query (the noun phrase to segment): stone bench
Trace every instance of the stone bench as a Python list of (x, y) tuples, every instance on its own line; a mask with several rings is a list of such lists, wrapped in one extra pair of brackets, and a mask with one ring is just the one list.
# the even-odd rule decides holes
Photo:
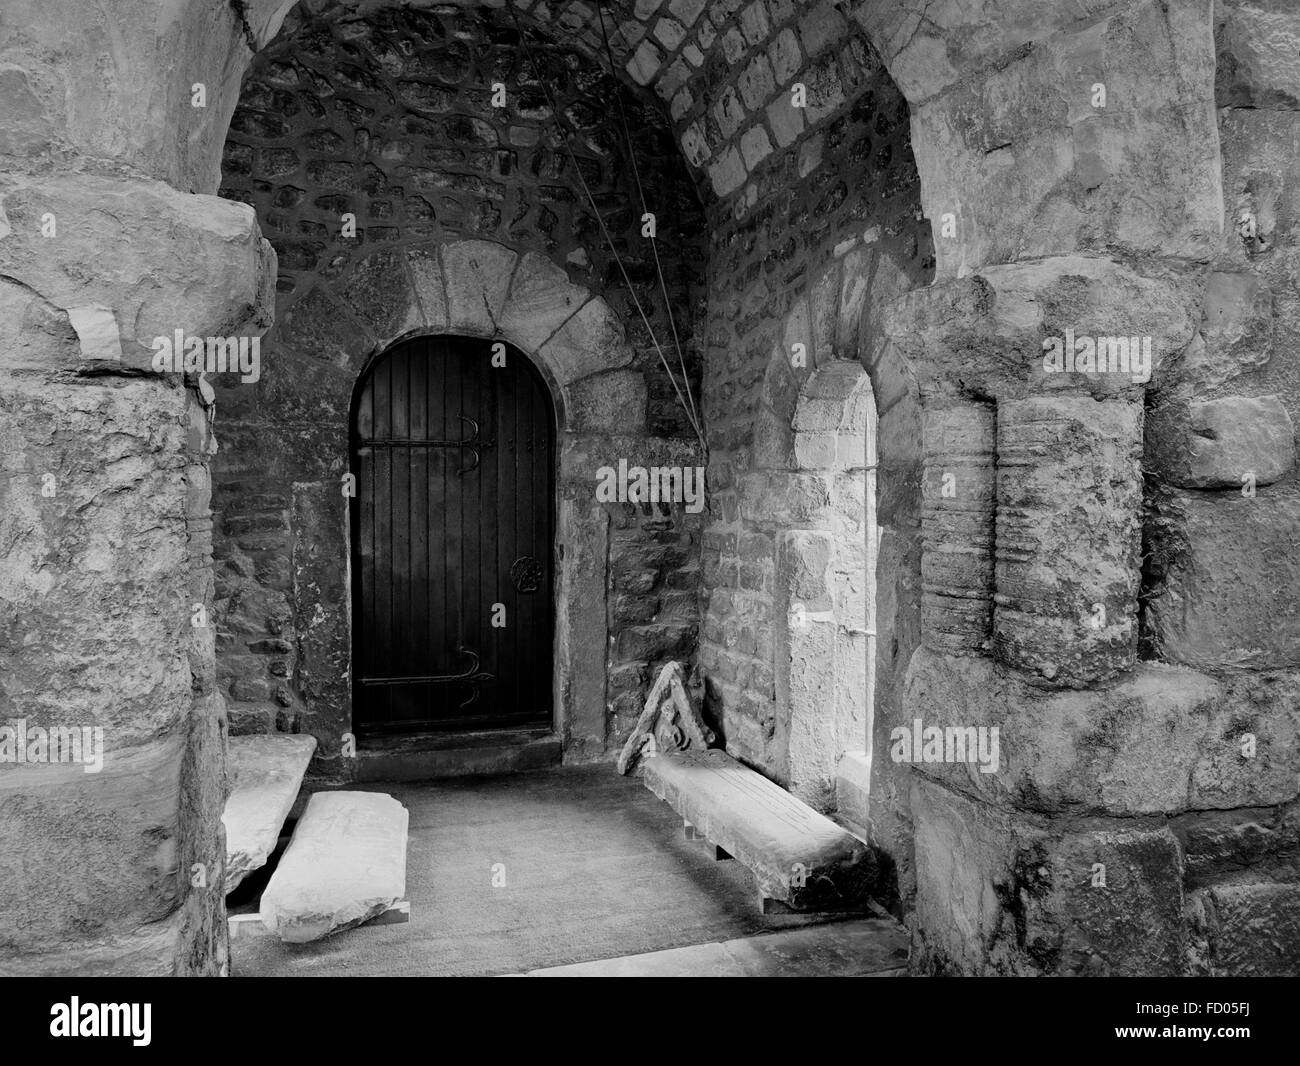
[(761, 907), (765, 913), (787, 909), (798, 911), (865, 910), (877, 881), (877, 866), (867, 845), (774, 783), (717, 748), (650, 753), (639, 760), (644, 784), (680, 814), (693, 834), (702, 836), (751, 870), (757, 879)]
[(408, 820), (407, 808), (391, 797), (380, 793), (339, 791), (315, 793), (310, 799), (286, 851), (262, 895), (260, 911), (263, 926), (287, 943), (305, 943), (363, 923), (394, 908), (404, 898)]
[(302, 735), (255, 735), (228, 738), (228, 769), (231, 788), (222, 816), (226, 832), (225, 893), (230, 894), (247, 875), (265, 865), (278, 842), (283, 825), (298, 795), (304, 775), (316, 747), (315, 737)]

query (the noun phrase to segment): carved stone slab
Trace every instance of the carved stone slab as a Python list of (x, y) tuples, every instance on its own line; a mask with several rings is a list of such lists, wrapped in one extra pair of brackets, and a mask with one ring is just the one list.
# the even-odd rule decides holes
[(378, 793), (339, 791), (313, 794), (288, 846), (261, 899), (261, 916), (264, 926), (287, 943), (305, 943), (362, 923), (390, 909), (405, 897), (408, 810), (392, 797)]
[(685, 672), (681, 663), (674, 660), (663, 667), (650, 692), (642, 714), (620, 754), (617, 765), (618, 772), (625, 775), (637, 766), (644, 756), (683, 750), (704, 750), (715, 742), (715, 734), (704, 722), (687, 689)]
[(659, 754), (643, 763), (643, 779), (647, 787), (705, 836), (755, 873), (762, 898), (779, 900), (798, 910), (838, 909), (860, 904), (875, 886), (878, 871), (868, 846), (774, 783), (730, 757), (720, 749)]
[(250, 872), (264, 866), (276, 845), (285, 820), (297, 796), (305, 773), (317, 743), (314, 737), (307, 735), (257, 735), (232, 737), (228, 741), (228, 761), (231, 789), (222, 817), (226, 829), (227, 851), (225, 890), (229, 895)]

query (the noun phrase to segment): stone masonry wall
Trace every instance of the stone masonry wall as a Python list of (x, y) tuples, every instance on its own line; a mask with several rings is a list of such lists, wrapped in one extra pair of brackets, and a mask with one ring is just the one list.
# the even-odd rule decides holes
[[(245, 47), (235, 12), (213, 6), (197, 17), (133, 0), (98, 9), (68, 0), (20, 1), (0, 8), (0, 512), (0, 724), (22, 721), (38, 743), (15, 762), (12, 737), (0, 762), (0, 975), (215, 975), (226, 971), (228, 940), (223, 887), (226, 720), (213, 655), (208, 413), (195, 379), (152, 368), (153, 338), (175, 332), (256, 336), (269, 325), (275, 261), (249, 208), (213, 197), (209, 122), (220, 114), (219, 90), (224, 62)], [(96, 767), (89, 749), (52, 751), (58, 730), (102, 730)], [(188, 87), (201, 80), (212, 88), (212, 111), (191, 108)]]
[[(757, 5), (723, 16), (724, 3), (708, 10), (734, 64), (717, 65), (696, 106), (705, 142), (714, 144), (709, 172), (718, 196), (709, 207), (712, 238), (705, 392), (710, 444), (711, 520), (703, 542), (707, 604), (699, 659), (707, 684), (707, 707), (733, 754), (787, 785), (792, 703), (790, 618), (792, 574), (807, 574), (793, 595), (818, 611), (827, 566), (803, 558), (794, 531), (814, 527), (833, 488), (827, 475), (804, 472), (795, 454), (793, 425), (800, 392), (815, 371), (838, 359), (866, 365), (879, 343), (873, 313), (888, 297), (926, 281), (932, 269), (927, 228), (920, 216), (917, 175), (911, 155), (907, 107), (870, 45), (830, 4), (801, 14), (788, 5)], [(910, 650), (909, 636), (887, 617), (878, 625), (882, 634), (879, 699), (890, 700), (891, 678)], [(878, 518), (883, 528), (914, 522), (899, 509), (906, 497), (886, 481)], [(881, 566), (882, 581), (899, 580), (901, 556)], [(802, 79), (808, 91), (808, 108), (795, 107), (792, 88)], [(887, 386), (896, 400), (910, 385), (896, 374)], [(885, 440), (881, 460), (892, 464), (898, 451)], [(737, 150), (727, 137), (747, 125)], [(796, 344), (805, 345), (806, 360), (796, 358)]]
[[(526, 48), (503, 11), (385, 11), (363, 18), (329, 20), (294, 15), (250, 69), (226, 146), (222, 195), (252, 204), (280, 258), (275, 328), (263, 345), (263, 381), (220, 389), (215, 489), (220, 671), (235, 731), (309, 731), (321, 738), (320, 758), (329, 758), (348, 723), (345, 513), (336, 497), (347, 459), (347, 424), (352, 387), (363, 358), (407, 298), (408, 274), (451, 243), (476, 240), (554, 264), (558, 287), (603, 296), (633, 353), (632, 364), (594, 393), (571, 396), (570, 429), (598, 418), (620, 422), (622, 431), (667, 440), (693, 436), (632, 297), (633, 289), (676, 370), (672, 333), (649, 242), (642, 238), (642, 205), (616, 101), (625, 109), (641, 182), (656, 218), (659, 256), (689, 375), (698, 383), (699, 362), (691, 311), (701, 294), (705, 231), (697, 197), (656, 105), (640, 100), (576, 51), (530, 34)], [(609, 524), (609, 634), (599, 638), (607, 651), (613, 748), (657, 663), (690, 655), (698, 626), (692, 584), (698, 579), (699, 519), (677, 509), (673, 518), (611, 506), (599, 521)], [(650, 464), (648, 454), (587, 448), (592, 465)], [(582, 190), (586, 182), (632, 282), (630, 291)], [(594, 480), (560, 486), (566, 499), (594, 494)], [(560, 128), (570, 132), (580, 176), (565, 150)], [(342, 236), (343, 214), (356, 216), (356, 237)], [(506, 87), (504, 108), (491, 105), (496, 82)]]
[[(923, 379), (922, 645), (908, 663), (904, 705), (929, 728), (999, 728), (1000, 765), (988, 774), (958, 760), (913, 759), (908, 811), (913, 829), (914, 967), (927, 972), (1084, 975), (1295, 974), (1298, 964), (1295, 810), (1300, 785), (1296, 605), (1293, 283), (1295, 12), (1282, 3), (1114, 2), (1086, 15), (1012, 1), (971, 6), (938, 25), (892, 26), (891, 68), (910, 97), (926, 213), (936, 222), (937, 281), (894, 302), (885, 316), (890, 345)], [(1051, 367), (1043, 359), (1050, 344), (1111, 334), (1150, 338), (1149, 374), (1099, 366)], [(944, 475), (955, 478), (956, 495), (940, 492)]]

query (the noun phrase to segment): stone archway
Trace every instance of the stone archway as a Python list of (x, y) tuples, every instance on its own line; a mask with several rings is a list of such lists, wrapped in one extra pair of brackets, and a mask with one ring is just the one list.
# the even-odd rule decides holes
[[(550, 386), (559, 422), (557, 540), (563, 547), (557, 585), (554, 700), (558, 732), (571, 752), (605, 747), (606, 730), (608, 520), (594, 493), (598, 470), (613, 455), (637, 454), (650, 447), (669, 455), (673, 446), (650, 441), (645, 426), (646, 385), (617, 317), (604, 299), (571, 282), (565, 271), (537, 252), (518, 253), (492, 241), (466, 240), (374, 252), (362, 259), (337, 290), (326, 282), (304, 295), (264, 340), (265, 387), (271, 395), (284, 395), (329, 337), (336, 338), (328, 350), (338, 372), (320, 375), (312, 389), (312, 403), (344, 420), (315, 434), (310, 458), (291, 450), (272, 426), (241, 422), (214, 463), (215, 510), (229, 505), (232, 495), (270, 496), (263, 483), (247, 484), (256, 468), (283, 461), (295, 462), (290, 499), (267, 500), (268, 512), (288, 514), (273, 551), (290, 559), (297, 578), (283, 604), (278, 635), (263, 634), (272, 664), (290, 642), (301, 649), (295, 670), (302, 682), (302, 719), (288, 724), (318, 736), (321, 771), (346, 780), (355, 769), (342, 755), (350, 728), (351, 635), (347, 599), (347, 532), (340, 480), (347, 471), (346, 413), (356, 377), (376, 355), (415, 335), (455, 334), (507, 341), (531, 357)], [(217, 611), (237, 619), (245, 596), (261, 605), (266, 590), (248, 580), (238, 535), (218, 537)], [(246, 655), (218, 662), (223, 677), (254, 668)], [(241, 720), (238, 702), (232, 704), (233, 728), (258, 731), (275, 723)], [(257, 648), (257, 634), (242, 634), (242, 643)], [(249, 689), (253, 708), (265, 693)]]

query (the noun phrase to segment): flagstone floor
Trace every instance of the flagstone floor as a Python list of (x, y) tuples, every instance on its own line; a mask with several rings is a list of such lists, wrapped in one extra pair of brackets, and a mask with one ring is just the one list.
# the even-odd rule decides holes
[[(310, 945), (289, 946), (264, 935), (232, 940), (233, 976), (430, 975), (506, 975), (580, 964), (606, 963), (600, 974), (645, 972), (792, 973), (896, 972), (905, 962), (905, 943), (891, 922), (823, 922), (816, 917), (759, 914), (752, 875), (736, 861), (715, 862), (711, 845), (685, 839), (680, 819), (641, 785), (606, 765), (431, 782), (363, 786), (393, 795), (410, 810), (407, 880), (411, 922), (358, 928)], [(802, 937), (783, 942), (761, 934), (803, 931)], [(754, 936), (763, 940), (757, 948), (741, 944)], [(654, 956), (686, 947), (695, 953)]]

